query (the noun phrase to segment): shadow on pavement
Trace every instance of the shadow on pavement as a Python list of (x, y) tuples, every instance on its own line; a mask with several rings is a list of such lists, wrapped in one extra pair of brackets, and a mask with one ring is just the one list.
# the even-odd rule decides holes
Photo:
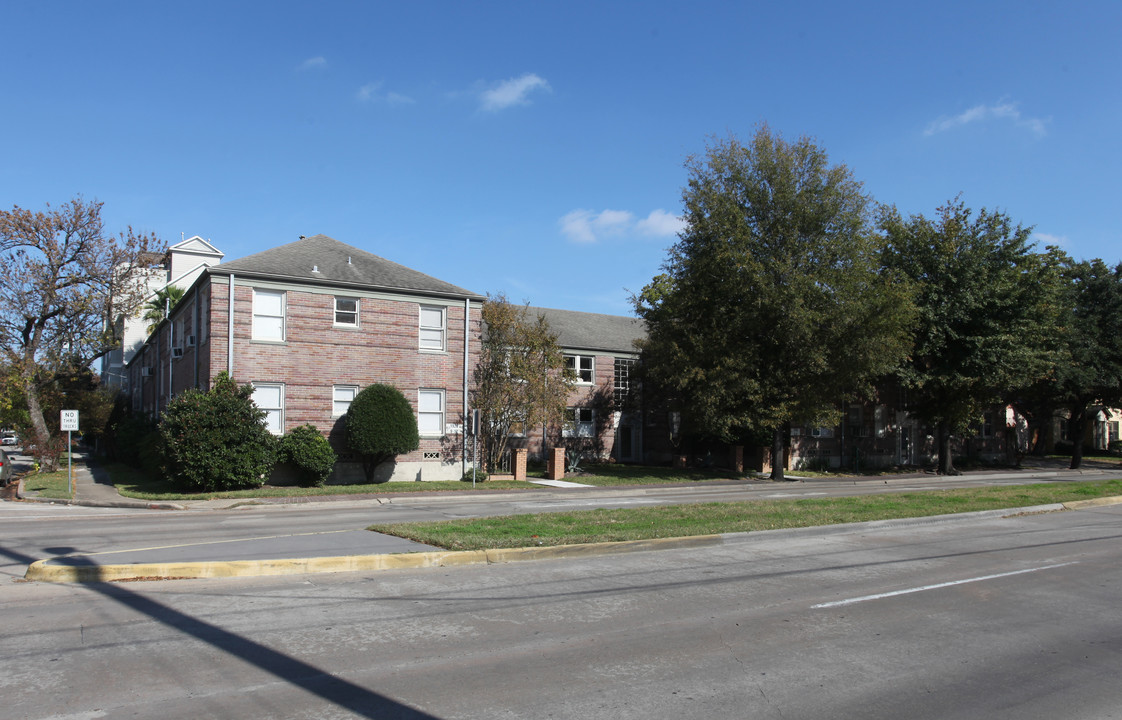
[[(202, 641), (219, 650), (253, 665), (292, 685), (300, 688), (361, 717), (369, 718), (409, 720), (441, 720), (435, 716), (410, 707), (364, 687), (337, 677), (312, 665), (212, 624), (181, 612), (119, 585), (96, 583), (82, 586), (178, 631)], [(37, 559), (0, 546), (0, 555), (29, 565)]]

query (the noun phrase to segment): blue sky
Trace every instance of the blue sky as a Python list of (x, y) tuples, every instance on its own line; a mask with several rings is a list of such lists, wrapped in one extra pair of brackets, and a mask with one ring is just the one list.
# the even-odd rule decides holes
[(789, 139), (809, 135), (838, 163), (845, 163), (877, 201), (927, 215), (960, 192), (968, 207), (1001, 209), (1077, 258), (1121, 260), (1122, 2), (771, 3), (724, 2), (394, 3), (354, 2), (3, 2), (0, 6), (3, 95), (0, 101), (0, 206), (36, 209), (80, 195), (105, 202), (103, 217), (112, 232), (129, 225), (173, 243), (196, 234), (209, 239), (231, 260), (319, 232), (477, 292), (504, 292), (514, 301), (583, 311), (630, 314), (629, 298), (658, 272), (677, 227), (686, 156), (704, 151), (707, 139), (734, 134), (746, 140), (762, 121)]

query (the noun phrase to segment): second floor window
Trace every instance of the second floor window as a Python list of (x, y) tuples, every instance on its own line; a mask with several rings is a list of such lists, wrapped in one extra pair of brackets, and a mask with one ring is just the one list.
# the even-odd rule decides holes
[(285, 341), (285, 292), (279, 291), (253, 289), (253, 313), (252, 336), (254, 340), (279, 341)]
[(337, 326), (355, 327), (358, 325), (359, 309), (359, 302), (356, 298), (334, 297), (335, 306), (334, 323)]
[(628, 358), (615, 358), (613, 397), (617, 408), (622, 407), (626, 404), (632, 388), (632, 374), (636, 360)]
[(592, 356), (574, 355), (565, 355), (564, 357), (566, 368), (572, 371), (576, 376), (578, 384), (592, 384), (594, 375), (594, 360)]
[(445, 323), (446, 315), (443, 307), (421, 306), (420, 311), (419, 349), (424, 350), (441, 351), (445, 350)]

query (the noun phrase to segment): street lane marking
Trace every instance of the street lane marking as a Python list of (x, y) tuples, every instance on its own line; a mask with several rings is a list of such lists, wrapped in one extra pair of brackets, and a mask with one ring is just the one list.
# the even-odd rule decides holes
[(847, 599), (813, 605), (811, 609), (831, 608), (902, 595), (943, 588), (958, 585), (983, 581), (1052, 569), (1077, 564), (1077, 561), (1063, 563), (977, 577), (923, 586), (890, 592)]

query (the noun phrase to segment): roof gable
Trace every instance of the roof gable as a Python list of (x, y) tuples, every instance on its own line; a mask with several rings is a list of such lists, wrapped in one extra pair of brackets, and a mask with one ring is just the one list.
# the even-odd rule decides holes
[(224, 253), (219, 250), (210, 243), (199, 236), (193, 236), (167, 248), (169, 252), (214, 256), (219, 258), (224, 257)]
[(271, 277), (282, 280), (295, 280), (351, 286), (366, 286), (381, 289), (476, 298), (482, 298), (477, 294), (329, 237), (319, 234), (222, 264), (210, 269), (211, 273), (237, 273)]

